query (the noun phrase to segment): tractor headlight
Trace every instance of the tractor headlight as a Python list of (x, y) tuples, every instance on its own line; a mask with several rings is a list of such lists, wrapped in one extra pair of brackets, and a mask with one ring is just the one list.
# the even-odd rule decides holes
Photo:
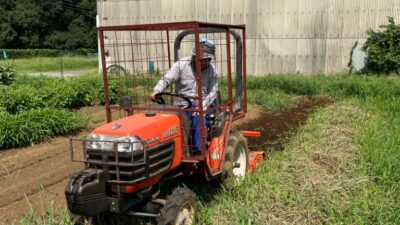
[(117, 145), (117, 150), (120, 152), (131, 152), (141, 150), (145, 149), (144, 148), (143, 144), (139, 138), (135, 136), (119, 137), (105, 135), (91, 134), (86, 137), (86, 148), (88, 149), (101, 150), (114, 150), (114, 145)]

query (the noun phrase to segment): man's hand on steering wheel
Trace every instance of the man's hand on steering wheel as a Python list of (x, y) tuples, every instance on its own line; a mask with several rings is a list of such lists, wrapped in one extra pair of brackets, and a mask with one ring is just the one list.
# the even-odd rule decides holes
[(176, 94), (168, 92), (164, 92), (156, 93), (158, 92), (153, 92), (150, 96), (151, 100), (159, 104), (166, 104), (166, 103), (162, 96), (171, 96), (180, 98), (184, 100), (188, 103), (186, 107), (183, 108), (191, 108), (192, 106), (192, 101), (186, 96), (182, 94)]
[(151, 100), (151, 101), (155, 102), (159, 104), (166, 104), (164, 99), (163, 99), (161, 95), (162, 93), (153, 92), (150, 96)]

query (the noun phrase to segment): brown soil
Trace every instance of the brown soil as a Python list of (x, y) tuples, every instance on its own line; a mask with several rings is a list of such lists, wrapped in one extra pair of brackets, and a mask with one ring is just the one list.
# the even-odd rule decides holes
[[(70, 161), (69, 140), (67, 137), (58, 137), (46, 142), (31, 147), (7, 150), (0, 153), (0, 224), (10, 224), (20, 220), (24, 214), (28, 213), (31, 205), (36, 209), (36, 214), (39, 215), (49, 210), (49, 206), (53, 203), (53, 208), (57, 210), (65, 208), (64, 189), (70, 176), (76, 171), (83, 167), (81, 163), (74, 163)], [(305, 121), (310, 113), (318, 107), (326, 105), (333, 101), (322, 97), (306, 97), (300, 99), (295, 107), (289, 109), (278, 113), (267, 113), (255, 106), (249, 106), (249, 111), (245, 119), (239, 121), (234, 124), (235, 128), (246, 130), (258, 130), (262, 131), (262, 138), (250, 140), (249, 145), (264, 149), (268, 149), (272, 147), (278, 149), (282, 149), (286, 140), (288, 133), (296, 129), (299, 125)], [(90, 116), (90, 127), (93, 128), (105, 122), (105, 115), (103, 107), (90, 107), (79, 110), (79, 113)], [(87, 134), (87, 130), (77, 136), (83, 137)]]
[(247, 130), (260, 131), (262, 136), (259, 138), (249, 138), (249, 147), (260, 150), (267, 151), (271, 149), (279, 150), (283, 150), (289, 134), (297, 129), (301, 124), (305, 122), (309, 115), (318, 108), (333, 103), (332, 99), (326, 97), (312, 96), (298, 98), (297, 104), (293, 107), (283, 111), (274, 113), (269, 113), (253, 107), (249, 108), (249, 112), (246, 116), (246, 118), (250, 118), (250, 120), (241, 121), (237, 124), (235, 124), (235, 128), (241, 130)]

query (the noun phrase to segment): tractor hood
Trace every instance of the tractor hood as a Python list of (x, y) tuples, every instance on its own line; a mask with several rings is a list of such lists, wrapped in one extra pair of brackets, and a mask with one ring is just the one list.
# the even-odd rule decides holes
[(152, 115), (147, 115), (144, 113), (140, 113), (132, 116), (126, 117), (112, 122), (99, 127), (92, 131), (92, 134), (106, 135), (119, 137), (130, 136), (138, 136), (141, 140), (156, 144), (158, 142), (162, 142), (176, 137), (180, 135), (180, 123), (179, 118), (176, 114), (156, 113)]

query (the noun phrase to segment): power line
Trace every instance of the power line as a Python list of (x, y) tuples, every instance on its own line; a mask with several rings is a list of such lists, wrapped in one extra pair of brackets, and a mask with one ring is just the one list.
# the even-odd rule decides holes
[(95, 9), (84, 8), (86, 7), (80, 7), (76, 5), (71, 2), (62, 1), (60, 2), (56, 2), (56, 5), (60, 6), (64, 8), (75, 10), (77, 10), (83, 12), (93, 11)]
[(84, 10), (91, 10), (93, 9), (89, 8), (78, 6), (78, 4), (75, 4), (69, 1), (60, 1), (65, 5), (66, 5), (77, 8)]

